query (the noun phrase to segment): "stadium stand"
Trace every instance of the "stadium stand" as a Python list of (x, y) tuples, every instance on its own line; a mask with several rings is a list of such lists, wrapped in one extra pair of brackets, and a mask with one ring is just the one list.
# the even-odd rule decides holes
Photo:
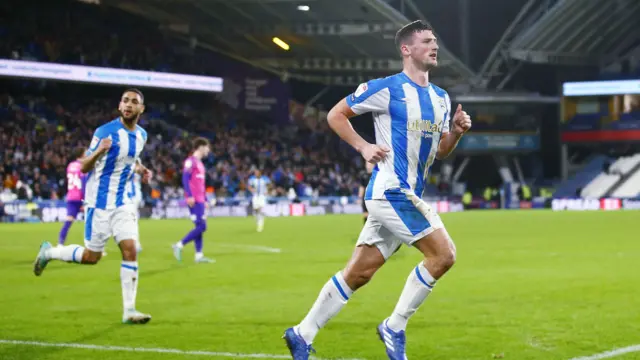
[(586, 186), (601, 173), (605, 164), (611, 161), (609, 157), (602, 155), (596, 155), (589, 161), (576, 173), (568, 180), (560, 184), (557, 188), (554, 194), (554, 197), (574, 197), (582, 191), (580, 190)]
[[(292, 186), (300, 196), (321, 195), (337, 195), (348, 196), (357, 194), (360, 173), (365, 166), (353, 152), (334, 152), (341, 147), (336, 137), (327, 133), (314, 133), (292, 126), (287, 131), (236, 116), (210, 125), (208, 128), (196, 127), (214, 138), (212, 155), (208, 161), (210, 186), (214, 188), (217, 196), (225, 197), (246, 196), (246, 181), (253, 166), (264, 167), (276, 185), (276, 195), (284, 195)], [(86, 146), (96, 126), (118, 115), (112, 109), (114, 100), (93, 100), (89, 105), (79, 106), (55, 102), (50, 99), (27, 97), (20, 98), (4, 95), (0, 104), (0, 129), (2, 133), (1, 155), (4, 160), (0, 173), (5, 180), (3, 187), (19, 191), (19, 183), (29, 185), (36, 199), (56, 199), (63, 196), (64, 170), (69, 160), (70, 147)], [(142, 123), (150, 134), (144, 159), (157, 172), (151, 187), (169, 196), (179, 196), (179, 171), (189, 148), (190, 132), (174, 125), (183, 115), (179, 106), (172, 111), (151, 110)], [(173, 123), (164, 119), (172, 119)]]
[(593, 178), (580, 192), (580, 196), (586, 198), (599, 198), (607, 196), (611, 196), (623, 198), (628, 197), (634, 197), (638, 195), (638, 185), (631, 181), (636, 178), (637, 171), (640, 167), (640, 154), (636, 154), (631, 156), (623, 156), (618, 158), (606, 169)]

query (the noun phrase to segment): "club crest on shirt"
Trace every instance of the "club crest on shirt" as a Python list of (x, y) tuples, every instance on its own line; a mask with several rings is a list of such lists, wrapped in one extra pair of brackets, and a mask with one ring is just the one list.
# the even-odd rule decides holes
[(438, 100), (439, 104), (442, 109), (442, 110), (446, 112), (447, 110), (447, 108), (446, 103), (444, 98), (439, 98)]
[(94, 136), (90, 144), (89, 148), (93, 150), (97, 147), (100, 141), (100, 139), (96, 136)]
[(353, 100), (361, 95), (365, 92), (367, 91), (368, 87), (366, 83), (361, 83), (363, 84), (360, 84), (353, 94), (352, 99)]

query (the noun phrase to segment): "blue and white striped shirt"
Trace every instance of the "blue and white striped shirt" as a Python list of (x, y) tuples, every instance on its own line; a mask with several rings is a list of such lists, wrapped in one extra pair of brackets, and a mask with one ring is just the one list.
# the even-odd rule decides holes
[(126, 189), (128, 197), (136, 203), (138, 203), (142, 200), (141, 181), (141, 175), (134, 172), (127, 184), (127, 189)]
[(133, 174), (136, 162), (147, 140), (147, 132), (138, 125), (134, 131), (129, 131), (118, 117), (112, 121), (98, 128), (95, 132), (89, 148), (85, 154), (87, 156), (94, 152), (102, 139), (111, 138), (112, 145), (109, 151), (96, 162), (95, 167), (89, 174), (86, 187), (85, 204), (90, 208), (108, 210), (132, 203), (132, 199), (128, 195), (126, 191), (127, 183)]
[(271, 181), (267, 176), (263, 175), (259, 178), (253, 175), (248, 179), (248, 184), (254, 189), (253, 196), (266, 196), (268, 191), (268, 185)]
[(385, 199), (385, 191), (391, 189), (400, 189), (406, 191), (412, 191), (421, 198), (430, 167), (435, 159), (442, 133), (449, 132), (451, 105), (450, 99), (446, 91), (432, 84), (422, 87), (415, 83), (403, 72), (389, 77), (372, 80), (359, 86), (354, 93), (346, 98), (347, 103), (355, 114), (371, 112), (373, 116), (376, 140), (377, 145), (386, 145), (391, 149), (386, 158), (375, 166), (365, 193), (365, 200)]

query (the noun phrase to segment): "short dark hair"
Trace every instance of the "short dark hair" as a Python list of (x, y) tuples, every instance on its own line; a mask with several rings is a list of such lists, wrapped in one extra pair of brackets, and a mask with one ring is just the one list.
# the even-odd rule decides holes
[(85, 148), (81, 146), (76, 146), (73, 151), (73, 159), (77, 159), (82, 158), (85, 152)]
[(193, 140), (193, 150), (195, 150), (202, 146), (209, 146), (210, 144), (209, 140), (203, 137), (198, 137)]
[(143, 102), (144, 104), (144, 96), (140, 89), (134, 88), (128, 88), (122, 93), (123, 95), (128, 92), (132, 92), (137, 94), (140, 96), (142, 104)]
[(396, 34), (395, 39), (395, 44), (398, 51), (400, 52), (401, 45), (407, 41), (413, 34), (423, 31), (433, 31), (430, 25), (425, 22), (421, 20), (417, 20), (406, 25), (399, 29)]

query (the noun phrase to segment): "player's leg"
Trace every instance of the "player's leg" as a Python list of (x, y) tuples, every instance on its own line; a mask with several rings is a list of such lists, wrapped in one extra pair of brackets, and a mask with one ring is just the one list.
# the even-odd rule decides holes
[(347, 302), (355, 291), (367, 284), (378, 269), (384, 264), (385, 260), (379, 249), (373, 245), (361, 244), (356, 247), (352, 256), (345, 268), (334, 275), (326, 282), (319, 295), (316, 301), (309, 312), (299, 325), (294, 328), (299, 335), (303, 337), (308, 344), (311, 344), (317, 333), (328, 321), (338, 313)]
[(255, 217), (256, 221), (257, 232), (262, 232), (264, 228), (264, 218), (263, 208), (265, 204), (264, 198), (261, 196), (255, 196), (252, 200), (254, 212)]
[(195, 205), (197, 208), (195, 212), (197, 218), (196, 223), (196, 228), (200, 230), (199, 235), (195, 238), (194, 242), (195, 250), (195, 263), (211, 263), (216, 262), (212, 259), (208, 258), (204, 256), (203, 249), (203, 238), (204, 234), (207, 230), (206, 208), (203, 202)]
[[(140, 208), (141, 200), (136, 200), (134, 203), (135, 208), (136, 212), (135, 211), (136, 216), (136, 220), (139, 224), (140, 214)], [(142, 252), (143, 249), (142, 248), (139, 236), (135, 239), (136, 245), (136, 250), (138, 253)]]
[(257, 211), (256, 217), (257, 225), (257, 232), (262, 232), (264, 229), (265, 217), (263, 211), (263, 207), (259, 207)]
[(194, 241), (201, 235), (203, 231), (203, 227), (200, 221), (198, 216), (200, 203), (196, 203), (195, 205), (189, 208), (190, 213), (190, 217), (194, 224), (194, 228), (187, 233), (183, 238), (183, 239), (172, 245), (174, 256), (178, 261), (182, 261), (182, 251), (185, 245), (192, 241)]
[(40, 276), (50, 261), (55, 260), (74, 263), (91, 265), (96, 263), (101, 259), (103, 250), (107, 240), (110, 236), (108, 229), (108, 223), (104, 211), (90, 208), (87, 211), (85, 223), (85, 247), (76, 244), (65, 246), (52, 247), (50, 243), (45, 241), (41, 245), (37, 256), (34, 262), (34, 272), (36, 276)]
[(121, 206), (114, 211), (110, 221), (113, 230), (114, 238), (118, 244), (122, 254), (122, 261), (120, 269), (120, 273), (123, 303), (123, 323), (134, 324), (145, 324), (151, 319), (150, 315), (139, 312), (136, 308), (136, 301), (139, 278), (136, 243), (135, 239), (138, 237), (138, 226), (135, 211), (132, 206)]
[(392, 314), (378, 326), (378, 332), (381, 339), (385, 344), (389, 360), (404, 360), (406, 339), (405, 334), (407, 323), (410, 318), (427, 298), (436, 284), (437, 280), (449, 270), (455, 261), (455, 248), (446, 231), (439, 216), (425, 203), (413, 195), (408, 196), (403, 194), (396, 197), (388, 195), (389, 203), (399, 216), (389, 222), (399, 222), (393, 226), (396, 233), (404, 242), (417, 248), (424, 254), (425, 258), (414, 268), (410, 272), (397, 304)]
[(316, 301), (307, 315), (297, 326), (289, 329), (285, 332), (285, 339), (294, 359), (307, 359), (311, 350), (311, 344), (320, 329), (344, 307), (351, 296), (356, 290), (368, 283), (375, 273), (401, 244), (398, 240), (373, 217), (369, 218), (362, 231), (356, 247), (351, 258), (344, 269), (329, 279), (322, 289)]
[(454, 245), (447, 232), (444, 228), (440, 228), (412, 244), (424, 254), (424, 260), (419, 263), (410, 273), (402, 293), (396, 307), (387, 322), (387, 326), (395, 331), (401, 331), (405, 330), (409, 319), (426, 299), (431, 292), (436, 283), (455, 263), (456, 250)]
[(79, 211), (82, 205), (82, 203), (78, 201), (67, 201), (67, 216), (62, 228), (59, 233), (58, 246), (63, 246), (65, 242), (70, 228), (76, 218)]

